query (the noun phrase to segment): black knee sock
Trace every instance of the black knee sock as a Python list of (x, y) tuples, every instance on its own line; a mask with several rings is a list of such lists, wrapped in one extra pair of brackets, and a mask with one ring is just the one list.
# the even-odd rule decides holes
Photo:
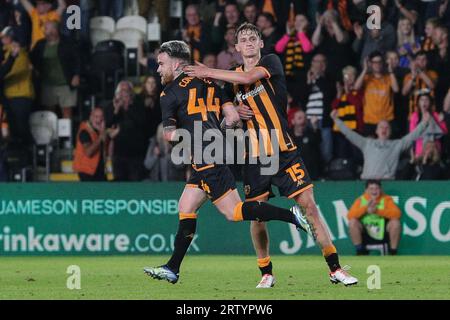
[(337, 253), (332, 253), (332, 254), (326, 257), (325, 258), (331, 272), (335, 272), (337, 270), (341, 268), (341, 267), (339, 263), (339, 258)]
[(180, 220), (179, 225), (178, 231), (175, 238), (174, 247), (174, 251), (170, 260), (168, 261), (167, 265), (173, 272), (178, 273), (181, 264), (184, 257), (195, 234), (196, 228), (196, 219), (186, 219), (184, 220)]
[(263, 277), (265, 274), (269, 274), (272, 275), (272, 262), (270, 262), (267, 266), (263, 267), (259, 267), (260, 270)]
[(293, 213), (287, 209), (280, 208), (269, 204), (264, 202), (259, 202), (256, 201), (252, 202), (245, 202), (242, 206), (242, 216), (243, 220), (262, 221), (266, 221), (277, 220), (286, 222), (291, 223), (296, 225), (295, 217)]

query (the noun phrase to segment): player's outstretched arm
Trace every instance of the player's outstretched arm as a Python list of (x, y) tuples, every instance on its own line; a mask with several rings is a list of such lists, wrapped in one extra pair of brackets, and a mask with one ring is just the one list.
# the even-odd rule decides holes
[(228, 82), (236, 84), (248, 85), (253, 83), (259, 80), (267, 77), (268, 75), (264, 68), (260, 67), (255, 68), (250, 71), (244, 72), (216, 69), (209, 68), (204, 65), (200, 63), (196, 62), (196, 65), (192, 65), (184, 67), (184, 72), (188, 75), (192, 77), (203, 78), (208, 78)]

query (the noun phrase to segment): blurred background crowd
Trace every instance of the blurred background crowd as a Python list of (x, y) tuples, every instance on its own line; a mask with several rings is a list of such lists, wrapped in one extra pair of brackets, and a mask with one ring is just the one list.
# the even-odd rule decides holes
[[(161, 91), (156, 59), (159, 45), (164, 41), (178, 39), (186, 41), (191, 47), (194, 59), (214, 68), (228, 69), (243, 62), (234, 45), (236, 28), (243, 22), (253, 23), (260, 29), (265, 45), (261, 54), (277, 54), (283, 63), (288, 85), (289, 103), (286, 108), (291, 129), (312, 178), (332, 180), (353, 179), (400, 179), (405, 180), (446, 179), (450, 178), (450, 67), (449, 52), (450, 2), (446, 0), (250, 0), (235, 1), (215, 0), (182, 1), (150, 0), (0, 0), (1, 49), (0, 54), (0, 181), (58, 181), (75, 177), (80, 180), (153, 181), (183, 181), (189, 173), (189, 168), (174, 165), (170, 159), (171, 146), (163, 141), (159, 97)], [(380, 151), (393, 145), (401, 146), (399, 154), (387, 151), (395, 157), (386, 173), (375, 164), (383, 161)], [(379, 5), (381, 28), (367, 28), (369, 5)], [(430, 125), (418, 135), (419, 125), (425, 113), (431, 115)], [(360, 137), (351, 139), (352, 133), (339, 129), (342, 123)], [(80, 10), (70, 11), (71, 5), (77, 5)], [(354, 142), (372, 138), (370, 143)], [(81, 14), (74, 20), (73, 12)]]

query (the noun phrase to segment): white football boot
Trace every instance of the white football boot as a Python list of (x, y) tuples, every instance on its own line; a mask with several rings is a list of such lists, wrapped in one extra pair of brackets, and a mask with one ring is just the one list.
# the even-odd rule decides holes
[(333, 284), (343, 283), (346, 286), (356, 285), (358, 283), (358, 279), (352, 276), (346, 271), (350, 269), (350, 267), (348, 266), (344, 266), (344, 267), (339, 269), (334, 272), (329, 272), (330, 280)]
[(257, 288), (270, 288), (274, 287), (275, 283), (276, 283), (275, 278), (274, 276), (269, 274), (264, 274), (260, 282), (256, 287)]

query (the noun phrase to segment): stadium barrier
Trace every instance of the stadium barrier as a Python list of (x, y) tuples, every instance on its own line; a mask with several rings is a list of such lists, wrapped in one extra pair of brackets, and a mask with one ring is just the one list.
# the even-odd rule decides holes
[[(167, 254), (171, 252), (178, 223), (178, 199), (183, 189), (183, 183), (56, 183), (52, 184), (0, 184), (0, 255), (98, 255)], [(403, 233), (399, 253), (411, 255), (450, 255), (450, 182), (386, 182), (383, 187), (387, 194), (392, 195), (402, 210)], [(238, 223), (227, 222), (209, 202), (199, 212), (197, 233), (190, 249), (193, 254), (253, 254), (248, 222)], [(318, 182), (314, 190), (317, 202), (340, 252), (344, 254), (354, 254), (354, 249), (349, 238), (346, 215), (354, 200), (361, 194), (364, 187), (362, 181), (350, 182)], [(271, 254), (321, 254), (310, 237), (296, 231), (293, 226), (277, 222), (270, 222)], [(278, 197), (270, 202), (285, 207), (291, 207), (292, 201)]]

